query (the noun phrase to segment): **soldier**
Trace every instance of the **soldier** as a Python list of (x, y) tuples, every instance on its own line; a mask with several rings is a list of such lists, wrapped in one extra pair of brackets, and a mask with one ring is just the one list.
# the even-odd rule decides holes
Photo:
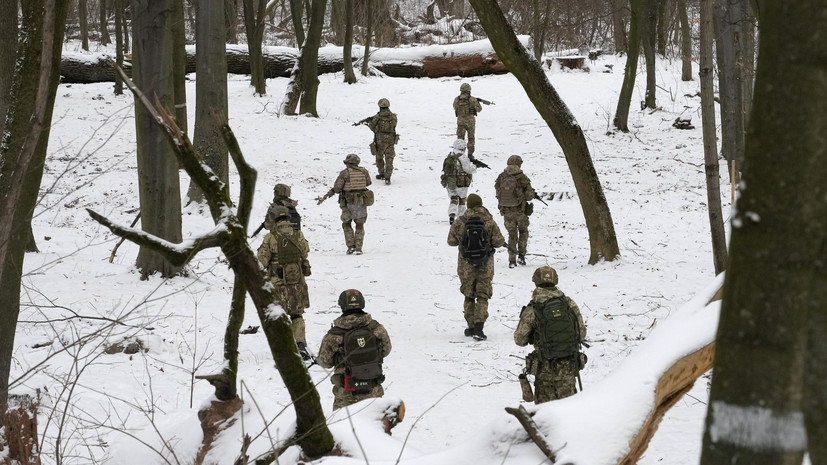
[[(372, 183), (369, 173), (366, 168), (358, 166), (361, 158), (355, 154), (348, 154), (343, 161), (347, 168), (340, 172), (333, 186), (319, 202), (334, 195), (339, 193), (339, 203), (342, 212), (341, 216), (342, 226), (347, 247), (347, 254), (354, 254), (361, 255), (365, 231), (364, 226), (367, 219), (367, 207), (373, 204), (373, 192), (366, 188)], [(351, 222), (355, 223), (355, 233), (351, 226)]]
[(467, 82), (460, 85), (460, 95), (455, 98), (453, 102), (453, 106), (457, 120), (457, 138), (464, 139), (468, 136), (467, 143), (467, 148), (469, 156), (473, 155), (475, 150), (475, 123), (476, 115), (483, 109), (476, 98), (471, 96), (471, 86)]
[(459, 247), (457, 271), (460, 279), (460, 291), (464, 296), (463, 311), (467, 326), (464, 332), (465, 336), (470, 336), (477, 340), (484, 340), (488, 337), (483, 332), (484, 324), (488, 317), (488, 301), (493, 294), (492, 283), (494, 271), (494, 261), (493, 256), (495, 248), (505, 246), (505, 241), (498, 227), (488, 210), (483, 207), (481, 198), (475, 194), (468, 195), (466, 212), (451, 225), (447, 241), (449, 245)]
[(466, 210), (466, 202), (467, 192), (477, 168), (468, 157), (466, 154), (466, 143), (463, 139), (458, 139), (454, 142), (452, 152), (444, 159), (443, 166), (443, 173), (441, 177), (442, 184), (446, 189), (450, 198), (449, 211), (449, 224), (452, 224), (457, 216), (461, 216)]
[(533, 210), (533, 205), (527, 201), (535, 198), (536, 194), (529, 179), (521, 170), (522, 158), (517, 155), (513, 155), (508, 158), (506, 168), (497, 178), (495, 182), (495, 190), (498, 201), (498, 209), (504, 220), (504, 226), (508, 233), (509, 267), (513, 268), (517, 264), (526, 265), (525, 259), (528, 237), (529, 216)]
[(303, 314), (309, 306), (309, 295), (305, 277), (311, 275), (310, 264), (308, 260), (309, 246), (301, 231), (294, 229), (291, 225), (288, 207), (278, 206), (268, 211), (269, 220), (275, 227), (266, 235), (257, 253), (258, 259), (267, 270), (271, 282), (276, 290), (278, 302), (290, 317), (292, 331), (303, 360), (310, 360), (311, 356), (307, 350)]
[(365, 300), (360, 290), (350, 289), (341, 293), (338, 300), (342, 315), (334, 320), (332, 327), (323, 338), (317, 359), (318, 364), (325, 368), (335, 368), (332, 377), (334, 400), (333, 408), (337, 409), (360, 401), (364, 399), (383, 397), (384, 391), (381, 384), (384, 380), (382, 369), (382, 361), (391, 351), (391, 342), (385, 328), (364, 311)]
[(578, 351), (586, 336), (586, 328), (579, 309), (575, 302), (557, 288), (558, 274), (552, 267), (542, 266), (535, 270), (532, 279), (536, 286), (529, 304), (523, 308), (514, 336), (515, 343), (522, 347), (532, 343), (535, 350), (526, 357), (526, 373), (535, 376), (535, 390), (534, 397), (537, 404), (548, 401), (567, 397), (576, 393), (575, 379), (585, 364), (585, 355)]
[[(301, 229), (301, 218), (296, 208), (298, 202), (290, 198), (291, 193), (291, 189), (288, 185), (279, 183), (274, 186), (274, 196), (272, 201), (268, 210), (278, 206), (282, 206), (287, 208), (289, 212), (291, 225), (294, 229), (299, 230)], [(265, 226), (269, 232), (273, 230), (272, 222), (268, 224), (267, 219), (271, 217), (268, 214), (265, 220)]]
[(397, 120), (397, 115), (389, 110), (389, 99), (383, 98), (378, 101), (379, 111), (376, 115), (366, 118), (355, 124), (356, 125), (364, 123), (369, 127), (374, 134), (374, 139), (370, 146), (371, 153), (375, 156), (377, 171), (376, 179), (384, 179), (387, 185), (391, 184), (391, 179), (393, 172), (393, 162), (395, 155), (395, 145), (398, 141), (398, 136), (396, 132)]

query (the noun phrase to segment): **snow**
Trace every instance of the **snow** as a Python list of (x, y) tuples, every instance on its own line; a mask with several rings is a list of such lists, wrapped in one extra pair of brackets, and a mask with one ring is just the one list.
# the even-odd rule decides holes
[[(700, 113), (696, 82), (680, 82), (680, 62), (658, 62), (658, 103), (663, 109), (630, 113), (628, 134), (612, 132), (610, 126), (623, 74), (548, 70), (550, 80), (582, 126), (614, 220), (621, 257), (589, 266), (589, 236), (564, 155), (513, 75), (433, 79), (364, 78), (348, 86), (340, 73), (320, 76), (318, 117), (282, 117), (277, 113), (288, 79), (268, 79), (266, 96), (255, 96), (246, 76), (229, 76), (229, 120), (246, 159), (259, 172), (251, 224), (261, 222), (277, 182), (291, 185), (311, 247), (310, 308), (305, 315), (309, 347), (315, 351), (338, 311), (338, 293), (352, 287), (364, 292), (368, 311), (388, 329), (394, 349), (386, 360), (386, 398), (360, 404), (330, 416), (331, 430), (348, 457), (328, 457), (316, 464), (388, 463), (419, 464), (537, 464), (544, 457), (504, 408), (521, 404), (517, 375), (528, 351), (511, 340), (521, 306), (530, 300), (533, 270), (549, 264), (560, 272), (560, 288), (578, 303), (588, 326), (589, 362), (582, 374), (584, 391), (576, 397), (539, 406), (535, 418), (563, 458), (581, 464), (611, 464), (622, 436), (648, 412), (657, 374), (674, 358), (693, 351), (714, 337), (718, 307), (705, 305), (711, 288), (718, 285), (711, 260), (701, 129), (675, 130), (670, 126), (677, 116)], [(192, 375), (218, 372), (223, 365), (223, 340), (234, 278), (217, 248), (200, 252), (190, 264), (188, 276), (165, 280), (153, 275), (143, 282), (134, 266), (138, 247), (125, 242), (109, 264), (117, 238), (89, 218), (84, 209), (91, 208), (119, 224), (131, 224), (138, 207), (132, 96), (113, 96), (111, 83), (59, 86), (42, 198), (33, 226), (41, 254), (27, 254), (13, 372), (14, 392), (42, 392), (43, 462), (84, 463), (161, 464), (162, 438), (174, 448), (178, 463), (191, 463), (202, 438), (196, 410), (213, 398), (213, 387)], [(534, 206), (527, 266), (508, 270), (505, 251), (498, 252), (486, 342), (463, 337), (462, 298), (456, 273), (456, 249), (446, 245), (448, 196), (439, 183), (442, 161), (453, 145), (455, 122), (451, 104), (463, 81), (497, 105), (484, 106), (477, 120), (477, 157), (494, 169), (477, 171), (469, 193), (478, 193), (502, 228), (492, 187), (508, 156), (518, 154), (537, 191), (555, 199)], [(368, 130), (350, 124), (376, 112), (378, 99), (386, 97), (399, 117), (399, 142), (392, 185), (373, 184), (377, 204), (369, 209), (363, 256), (346, 256), (336, 201), (316, 205), (313, 199), (329, 190), (347, 153), (358, 153), (371, 173)], [(249, 450), (254, 457), (287, 438), (294, 429), (294, 414), (262, 333), (240, 336), (239, 374), (245, 406), (208, 455), (211, 463), (233, 463), (244, 433), (256, 437)], [(666, 416), (640, 464), (698, 462), (707, 396), (707, 380), (703, 378)], [(185, 241), (217, 229), (205, 205), (183, 206)], [(404, 401), (408, 415), (387, 437), (376, 418), (398, 398)], [(327, 413), (333, 407), (329, 372), (315, 365), (310, 370)], [(149, 350), (135, 354), (101, 354), (106, 345), (139, 338)], [(623, 69), (624, 59), (606, 55), (590, 65), (592, 69)], [(193, 129), (195, 74), (187, 82), (190, 122)], [(245, 327), (261, 325), (249, 297)], [(721, 179), (725, 218), (730, 210), (728, 179)], [(295, 446), (279, 459), (281, 465), (299, 462)], [(642, 100), (644, 76), (639, 75), (633, 101)], [(238, 176), (232, 171), (230, 191), (238, 196)], [(181, 196), (190, 180), (181, 172)], [(264, 233), (249, 241), (257, 249)]]

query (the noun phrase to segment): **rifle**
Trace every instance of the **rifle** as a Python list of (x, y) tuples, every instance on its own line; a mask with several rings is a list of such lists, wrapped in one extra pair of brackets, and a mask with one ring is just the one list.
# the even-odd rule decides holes
[(479, 97), (472, 97), (474, 98), (479, 102), (486, 105), (493, 105), (496, 104), (492, 101), (487, 100)]
[(252, 238), (256, 236), (265, 226), (265, 222), (263, 221), (253, 233), (248, 237)]
[(317, 205), (321, 205), (325, 200), (331, 197), (335, 194), (333, 190), (333, 188), (329, 191), (323, 196), (318, 197), (313, 200), (317, 200)]
[(546, 206), (548, 206), (548, 205), (535, 191), (534, 198), (542, 203)]
[(469, 154), (469, 159), (476, 167), (480, 168), (484, 168), (491, 169), (490, 166), (483, 162), (475, 158), (474, 157), (474, 156)]
[(363, 119), (359, 121), (352, 124), (352, 126), (359, 126), (357, 125), (365, 124), (373, 118), (373, 116), (369, 116), (369, 117)]

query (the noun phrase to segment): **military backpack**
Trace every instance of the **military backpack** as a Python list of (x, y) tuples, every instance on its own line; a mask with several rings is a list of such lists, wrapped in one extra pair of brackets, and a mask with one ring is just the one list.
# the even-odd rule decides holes
[(495, 249), (491, 244), (489, 235), (485, 228), (485, 223), (477, 216), (466, 219), (464, 222), (464, 233), (459, 245), (459, 252), (462, 258), (463, 258), (473, 265), (480, 266), (486, 263), (489, 258), (494, 254)]
[(276, 256), (278, 261), (278, 265), (276, 271), (278, 278), (283, 279), (287, 285), (298, 284), (303, 276), (302, 265), (303, 260), (301, 248), (300, 249), (296, 236), (299, 234), (294, 230), (292, 234), (288, 235), (284, 235), (276, 231), (271, 233), (277, 244)]
[(496, 192), (496, 196), (499, 202), (499, 205), (503, 207), (513, 207), (521, 205), (525, 200), (525, 196), (517, 175), (513, 175), (502, 173), (498, 179)]
[(532, 302), (535, 314), (534, 345), (543, 357), (550, 360), (573, 357), (579, 353), (580, 345), (580, 332), (579, 321), (576, 314), (569, 305), (565, 297), (555, 297), (542, 302)]
[(386, 115), (380, 112), (378, 116), (378, 121), (377, 126), (378, 132), (385, 133), (395, 134), (396, 128), (396, 124), (394, 116), (389, 111)]
[(476, 111), (472, 108), (470, 100), (470, 96), (460, 96), (457, 100), (457, 107), (455, 113), (457, 117), (472, 115), (476, 115)]
[[(289, 213), (291, 226), (296, 230), (301, 230), (301, 217), (297, 210), (295, 206), (290, 205), (286, 206)], [(275, 223), (272, 219), (270, 213), (276, 208), (282, 206), (274, 202), (268, 207), (268, 211), (265, 217), (265, 226), (269, 231), (273, 231), (275, 228)]]
[(384, 381), (382, 366), (383, 359), (381, 346), (373, 331), (380, 325), (377, 321), (372, 321), (367, 325), (358, 327), (348, 330), (335, 326), (329, 330), (329, 334), (342, 336), (342, 352), (336, 362), (345, 366), (344, 380), (344, 389), (359, 394), (366, 393)]

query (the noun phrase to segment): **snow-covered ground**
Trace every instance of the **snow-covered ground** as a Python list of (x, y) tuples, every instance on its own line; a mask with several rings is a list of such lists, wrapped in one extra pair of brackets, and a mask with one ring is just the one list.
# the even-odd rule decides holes
[[(658, 62), (658, 111), (632, 111), (629, 133), (608, 133), (621, 84), (624, 59), (610, 56), (589, 64), (592, 72), (548, 70), (549, 78), (582, 126), (614, 220), (621, 256), (613, 262), (588, 265), (588, 234), (564, 155), (513, 75), (436, 79), (361, 78), (355, 85), (344, 84), (342, 74), (322, 75), (317, 106), (321, 118), (276, 115), (287, 79), (268, 79), (266, 97), (255, 97), (245, 75), (229, 77), (230, 123), (248, 160), (259, 172), (251, 231), (262, 220), (276, 182), (290, 184), (303, 218), (303, 231), (311, 245), (310, 308), (305, 315), (309, 345), (314, 351), (339, 311), (335, 301), (342, 290), (355, 287), (365, 294), (368, 312), (387, 327), (394, 350), (386, 360), (386, 397), (404, 399), (408, 414), (391, 437), (366, 431), (361, 439), (371, 463), (395, 460), (406, 436), (403, 463), (535, 464), (543, 458), (531, 443), (512, 448), (503, 462), (504, 445), (492, 439), (513, 420), (502, 409), (521, 403), (517, 377), (528, 349), (516, 347), (512, 338), (521, 306), (531, 298), (531, 272), (540, 265), (552, 265), (560, 274), (560, 288), (578, 303), (588, 326), (589, 364), (582, 373), (584, 395), (614, 370), (667, 318), (713, 281), (698, 97), (698, 81), (680, 82), (680, 62)], [(212, 386), (191, 376), (215, 371), (222, 363), (222, 343), (233, 279), (217, 250), (204, 251), (192, 261), (187, 278), (140, 280), (134, 265), (137, 247), (124, 242), (111, 264), (108, 259), (118, 239), (90, 219), (84, 208), (91, 208), (124, 225), (133, 221), (138, 205), (132, 96), (113, 96), (111, 83), (59, 86), (43, 189), (48, 191), (37, 211), (33, 229), (42, 253), (28, 254), (12, 379), (25, 375), (15, 392), (42, 391), (43, 463), (54, 463), (56, 454), (64, 454), (63, 462), (129, 464), (167, 463), (149, 448), (128, 439), (134, 434), (157, 438), (151, 420), (176, 454), (168, 463), (190, 463), (202, 439), (195, 411), (212, 396)], [(478, 192), (501, 226), (492, 184), (511, 154), (524, 158), (523, 168), (539, 193), (557, 193), (547, 207), (535, 202), (527, 266), (508, 270), (506, 253), (500, 250), (484, 343), (463, 337), (462, 298), (456, 273), (456, 249), (446, 245), (448, 198), (439, 181), (442, 161), (456, 136), (452, 103), (462, 81), (471, 83), (473, 95), (494, 101), (477, 118), (477, 156), (494, 169), (478, 171), (470, 192)], [(376, 205), (370, 208), (363, 256), (346, 256), (335, 198), (319, 206), (312, 199), (328, 191), (347, 153), (359, 153), (365, 166), (375, 174), (368, 148), (370, 131), (350, 124), (377, 112), (376, 100), (385, 97), (398, 115), (400, 135), (392, 185), (375, 184)], [(287, 409), (251, 447), (252, 456), (266, 450), (271, 441), (288, 434), (293, 413), (262, 333), (240, 336), (240, 376), (246, 406), (243, 421), (224, 436), (214, 458), (228, 464), (239, 450), (242, 430), (255, 436), (262, 420)], [(641, 463), (697, 463), (708, 388), (704, 378), (666, 416)], [(184, 206), (184, 238), (210, 231), (213, 222), (201, 205)], [(137, 337), (149, 349), (148, 353), (104, 355), (101, 345)], [(120, 316), (126, 323), (107, 327), (105, 336), (90, 338), (38, 366), (44, 358)], [(328, 412), (333, 402), (326, 371), (315, 365), (311, 370)], [(621, 428), (625, 419), (604, 416), (598, 402), (582, 416)], [(676, 130), (670, 125), (678, 115), (694, 117), (695, 130)], [(660, 344), (696, 338), (695, 328), (688, 325)], [(350, 434), (350, 424), (338, 413), (337, 438)], [(725, 217), (730, 209), (728, 178), (721, 180)], [(190, 115), (194, 115), (194, 74), (188, 83)], [(645, 77), (640, 74), (632, 107), (641, 99)], [(648, 407), (630, 399), (627, 411), (636, 414)], [(249, 311), (244, 326), (259, 325), (254, 311)], [(597, 442), (588, 446), (598, 452), (616, 445)], [(359, 451), (357, 443), (342, 438), (346, 450)], [(180, 192), (185, 195), (189, 180), (182, 171)], [(237, 177), (232, 176), (232, 193), (238, 194)], [(614, 65), (615, 73), (603, 73), (606, 64)], [(263, 233), (250, 242), (257, 249)]]

